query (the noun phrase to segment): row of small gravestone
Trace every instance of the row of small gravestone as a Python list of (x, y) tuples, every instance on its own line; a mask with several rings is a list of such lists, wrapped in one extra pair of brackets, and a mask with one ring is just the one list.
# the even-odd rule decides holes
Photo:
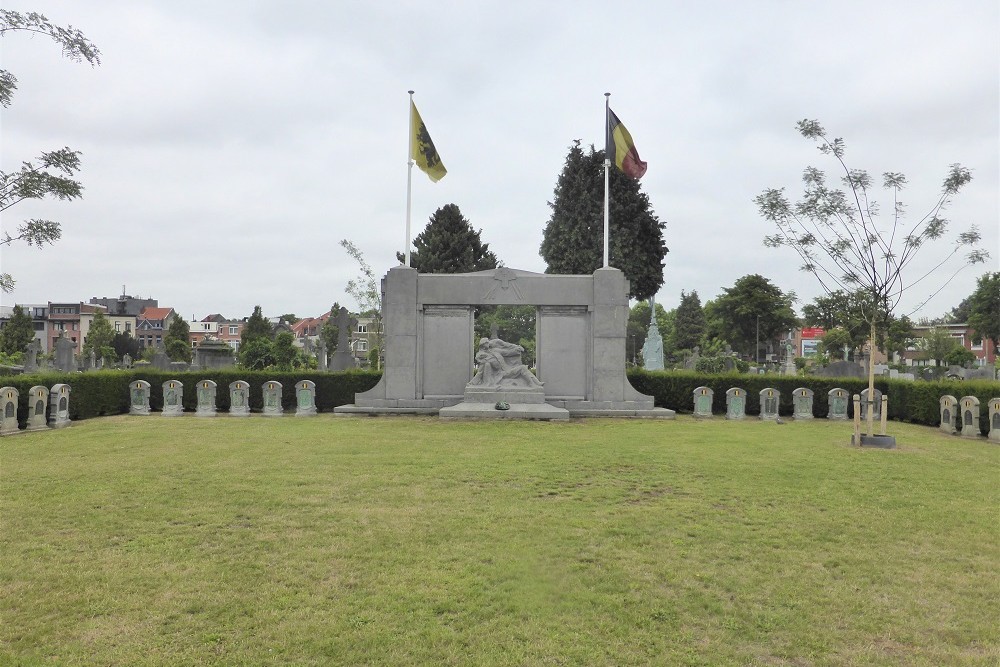
[[(29, 390), (28, 415), (25, 431), (35, 431), (50, 428), (61, 428), (70, 425), (69, 408), (70, 385), (64, 384), (56, 384), (50, 389), (43, 386), (34, 386)], [(20, 426), (17, 417), (17, 408), (20, 395), (16, 387), (0, 387), (0, 435), (12, 435), (20, 432)]]
[[(793, 417), (798, 420), (813, 418), (814, 391), (804, 387), (793, 390)], [(745, 418), (747, 392), (743, 388), (734, 387), (726, 391), (726, 419), (739, 420)], [(849, 394), (846, 389), (836, 388), (828, 392), (828, 419), (843, 420), (848, 419)], [(760, 406), (760, 420), (778, 420), (780, 391), (773, 388), (765, 388), (759, 392)], [(702, 386), (694, 389), (694, 417), (712, 418), (712, 409), (714, 398), (714, 392), (711, 388)], [(881, 392), (875, 389), (875, 416), (880, 418), (881, 402)], [(867, 401), (868, 389), (862, 391), (862, 416), (867, 417)]]
[[(195, 416), (204, 417), (214, 417), (217, 413), (216, 405), (217, 383), (211, 380), (201, 380), (196, 385), (196, 407)], [(161, 416), (180, 416), (183, 412), (183, 383), (177, 380), (168, 380), (162, 384), (163, 406)], [(296, 416), (310, 416), (318, 413), (315, 402), (316, 386), (312, 380), (303, 380), (295, 383)], [(250, 384), (240, 380), (229, 384), (230, 400), (229, 416), (250, 416)], [(133, 415), (150, 415), (149, 403), (151, 386), (146, 380), (137, 380), (129, 384), (130, 404), (129, 413)], [(275, 381), (268, 381), (262, 384), (263, 416), (280, 416), (284, 414), (282, 406), (282, 383)]]
[[(967, 396), (957, 399), (951, 395), (944, 395), (939, 399), (940, 417), (939, 429), (948, 434), (955, 434), (960, 433), (962, 437), (975, 438), (980, 437), (980, 400), (974, 396)], [(1000, 442), (1000, 398), (993, 398), (988, 401), (989, 430), (987, 436), (990, 440)]]

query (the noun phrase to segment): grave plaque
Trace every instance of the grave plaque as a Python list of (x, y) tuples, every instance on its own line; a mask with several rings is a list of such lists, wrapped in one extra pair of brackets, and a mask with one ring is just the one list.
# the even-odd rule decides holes
[(980, 435), (980, 402), (978, 398), (974, 396), (965, 396), (960, 399), (961, 421), (962, 426), (961, 431), (961, 436), (965, 438), (979, 439)]
[(988, 403), (989, 429), (988, 436), (989, 440), (996, 442), (1000, 442), (1000, 398), (991, 398)]
[(694, 416), (701, 418), (710, 418), (714, 415), (712, 411), (714, 396), (714, 391), (708, 387), (702, 386), (694, 389)]
[(957, 432), (955, 426), (955, 416), (957, 413), (958, 401), (953, 395), (944, 395), (939, 400), (940, 420), (939, 429), (944, 432), (950, 434), (954, 434)]
[(49, 406), (50, 410), (49, 421), (50, 428), (61, 428), (70, 426), (69, 409), (69, 400), (71, 388), (68, 384), (56, 384), (51, 388), (49, 398)]
[(801, 420), (813, 419), (813, 413), (814, 391), (808, 388), (801, 387), (794, 390), (793, 395), (793, 404), (794, 408), (793, 415), (794, 419)]
[(196, 391), (197, 405), (195, 415), (199, 417), (212, 417), (216, 416), (216, 397), (217, 383), (211, 380), (203, 380), (198, 382)]
[(134, 415), (150, 415), (150, 383), (144, 380), (136, 380), (129, 384), (130, 400), (130, 407), (129, 414)]
[(43, 386), (34, 386), (29, 390), (28, 399), (28, 417), (26, 431), (34, 431), (47, 429), (47, 412), (49, 393), (48, 389)]
[(841, 388), (835, 388), (828, 392), (828, 413), (827, 418), (833, 420), (848, 420), (849, 393), (845, 390)]
[(180, 381), (174, 380), (170, 380), (162, 383), (163, 403), (162, 416), (180, 416), (183, 412), (183, 406), (182, 402), (183, 394), (183, 385)]
[(241, 417), (249, 416), (250, 412), (249, 403), (249, 396), (250, 384), (244, 381), (239, 380), (229, 384), (230, 394), (230, 408), (229, 412), (230, 416)]
[(726, 420), (741, 420), (745, 418), (746, 400), (746, 391), (741, 388), (730, 388), (726, 393), (726, 401), (727, 407)]
[(762, 420), (777, 420), (778, 416), (780, 392), (774, 388), (766, 388), (761, 390), (759, 395), (760, 399), (760, 413), (759, 418)]
[(315, 383), (309, 380), (302, 380), (295, 384), (296, 406), (295, 416), (311, 416), (317, 414), (317, 409), (315, 403)]
[(8, 386), (0, 388), (0, 436), (15, 434), (19, 432), (19, 426), (17, 416), (17, 409), (19, 396), (19, 392), (16, 388)]
[[(868, 416), (868, 389), (866, 388), (860, 394), (861, 401), (860, 412), (860, 417), (862, 421), (866, 421)], [(881, 417), (882, 393), (877, 387), (874, 391), (874, 420), (878, 421)]]
[(269, 381), (262, 384), (263, 398), (263, 416), (281, 417), (283, 413), (282, 402), (282, 384), (276, 381)]

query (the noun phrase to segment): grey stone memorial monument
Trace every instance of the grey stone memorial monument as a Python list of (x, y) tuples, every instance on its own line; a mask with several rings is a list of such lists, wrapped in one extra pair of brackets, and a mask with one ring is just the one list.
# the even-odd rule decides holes
[(655, 301), (651, 298), (649, 301), (651, 311), (649, 329), (648, 327), (647, 336), (642, 349), (643, 361), (643, 367), (647, 370), (664, 370), (664, 364), (663, 340), (658, 328), (655, 316)]
[(955, 422), (958, 411), (958, 401), (953, 395), (944, 395), (939, 400), (939, 406), (940, 418), (939, 429), (948, 434), (956, 434)]
[(978, 439), (980, 436), (980, 402), (978, 398), (974, 396), (964, 396), (960, 399), (961, 419), (961, 437), (968, 438)]
[(988, 402), (989, 431), (988, 436), (989, 440), (996, 442), (1000, 442), (1000, 398), (991, 398)]
[(475, 358), (478, 369), (471, 381), (465, 387), (464, 400), (456, 405), (441, 407), (439, 414), (442, 418), (469, 418), (569, 420), (568, 410), (547, 404), (543, 385), (522, 361), (523, 347), (500, 339), (482, 337)]
[(795, 420), (806, 420), (814, 418), (813, 412), (814, 394), (813, 390), (801, 386), (793, 391), (793, 416)]
[(694, 409), (693, 415), (698, 418), (712, 418), (713, 414), (713, 408), (714, 392), (710, 387), (700, 386), (693, 391)]
[[(372, 390), (356, 394), (354, 405), (335, 407), (336, 414), (382, 414), (403, 413), (442, 414), (441, 409), (470, 402), (466, 387), (482, 389), (470, 393), (481, 400), (486, 394), (484, 385), (472, 384), (480, 341), (473, 342), (474, 309), (482, 305), (530, 305), (536, 309), (536, 367), (532, 374), (541, 384), (543, 404), (566, 410), (572, 416), (627, 416), (673, 418), (673, 411), (654, 407), (653, 397), (640, 394), (630, 385), (625, 373), (628, 283), (621, 271), (613, 268), (598, 269), (591, 275), (544, 275), (505, 267), (467, 274), (420, 274), (413, 268), (400, 266), (390, 269), (383, 282), (383, 312), (385, 332), (385, 363), (381, 380)], [(501, 339), (490, 337), (483, 353), (504, 355), (493, 341)], [(526, 385), (515, 394), (534, 397), (539, 388)], [(538, 418), (536, 410), (528, 410), (523, 418)], [(504, 411), (491, 408), (490, 417)]]
[(303, 380), (295, 383), (296, 409), (295, 416), (313, 416), (317, 414), (317, 409), (315, 403), (316, 386), (314, 382), (310, 380)]
[(19, 433), (19, 425), (17, 417), (17, 409), (19, 397), (18, 389), (9, 386), (0, 388), (0, 436), (15, 434)]
[(171, 362), (167, 354), (162, 342), (156, 345), (152, 361), (152, 365), (157, 369), (163, 371), (169, 370), (171, 367)]
[(151, 386), (149, 382), (141, 380), (136, 380), (129, 384), (130, 404), (129, 414), (132, 415), (146, 416), (150, 414), (150, 392)]
[(774, 388), (765, 388), (759, 392), (760, 406), (760, 411), (759, 418), (762, 420), (777, 420), (779, 409), (780, 391)]
[(49, 395), (49, 405), (50, 411), (48, 425), (52, 428), (62, 428), (70, 426), (71, 423), (69, 415), (69, 403), (71, 388), (68, 384), (54, 384), (50, 390)]
[(216, 408), (217, 383), (211, 380), (206, 380), (198, 381), (196, 392), (196, 399), (197, 399), (195, 416), (200, 417), (215, 417), (217, 413)]
[(41, 351), (41, 343), (37, 338), (33, 338), (32, 340), (25, 349), (25, 356), (23, 372), (26, 374), (34, 372), (38, 370), (38, 356)]
[(47, 429), (47, 413), (49, 394), (49, 390), (43, 386), (34, 386), (29, 390), (28, 399), (28, 417), (26, 431), (35, 431)]
[(263, 401), (263, 416), (279, 417), (283, 415), (282, 400), (282, 384), (276, 381), (267, 381), (262, 385)]
[(54, 346), (55, 366), (60, 372), (67, 373), (73, 372), (77, 370), (77, 365), (74, 357), (75, 355), (76, 345), (65, 336), (64, 331), (59, 334)]
[(240, 380), (232, 382), (229, 386), (230, 394), (230, 407), (229, 412), (230, 416), (239, 417), (245, 417), (250, 415), (249, 398), (250, 384), (244, 381)]
[(345, 307), (341, 307), (336, 316), (334, 323), (338, 328), (338, 337), (337, 348), (330, 362), (331, 369), (335, 371), (342, 371), (357, 367), (350, 348), (350, 340), (351, 332), (357, 327), (358, 323), (356, 319), (352, 318)]
[(132, 367), (133, 360), (130, 354), (125, 353), (122, 358), (122, 368), (128, 369)]
[(177, 380), (168, 380), (162, 384), (163, 406), (161, 415), (165, 417), (180, 416), (183, 412), (183, 384)]
[(730, 388), (726, 393), (726, 401), (727, 407), (726, 420), (741, 420), (745, 418), (746, 402), (746, 391), (741, 388)]
[(827, 419), (834, 420), (848, 420), (848, 408), (850, 399), (850, 395), (845, 389), (839, 388), (834, 388), (828, 392), (828, 412)]

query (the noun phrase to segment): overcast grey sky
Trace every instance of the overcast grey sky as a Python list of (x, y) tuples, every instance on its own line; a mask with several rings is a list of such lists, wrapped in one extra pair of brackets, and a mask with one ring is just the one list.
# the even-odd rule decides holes
[[(670, 309), (683, 291), (697, 290), (704, 303), (745, 274), (760, 273), (807, 302), (821, 292), (790, 250), (765, 249), (760, 240), (772, 231), (751, 202), (765, 187), (785, 187), (797, 197), (803, 167), (834, 168), (794, 127), (797, 120), (814, 117), (847, 142), (848, 163), (871, 172), (902, 171), (910, 180), (904, 199), (914, 220), (933, 204), (950, 164), (969, 166), (975, 178), (946, 213), (957, 229), (978, 223), (991, 261), (966, 271), (916, 316), (941, 315), (972, 291), (977, 275), (1000, 268), (1000, 4), (996, 0), (788, 2), (364, 2), (129, 0), (32, 0), (16, 10), (44, 12), (54, 23), (78, 27), (103, 51), (101, 67), (67, 61), (52, 41), (15, 32), (0, 39), (1, 64), (20, 79), (13, 105), (0, 115), (0, 162), (6, 172), (42, 151), (67, 146), (83, 152), (84, 199), (73, 202), (25, 202), (4, 213), (5, 230), (32, 216), (63, 222), (63, 240), (42, 250), (18, 246), (2, 249), (2, 269), (18, 279), (15, 293), (0, 296), (3, 304), (82, 300), (121, 293), (155, 298), (186, 316), (247, 316), (258, 303), (266, 314), (320, 315), (335, 301), (354, 307), (343, 287), (358, 269), (337, 244), (343, 237), (354, 241), (380, 275), (391, 267), (404, 244), (408, 89), (416, 90), (415, 101), (449, 172), (437, 185), (414, 169), (413, 222), (415, 236), (438, 207), (454, 202), (508, 267), (544, 272), (538, 250), (557, 178), (572, 140), (602, 143), (605, 91), (650, 167), (641, 184), (666, 228), (665, 284), (657, 299)], [(928, 295), (921, 285), (902, 304), (905, 313)], [(941, 253), (929, 246), (922, 256), (929, 262)]]

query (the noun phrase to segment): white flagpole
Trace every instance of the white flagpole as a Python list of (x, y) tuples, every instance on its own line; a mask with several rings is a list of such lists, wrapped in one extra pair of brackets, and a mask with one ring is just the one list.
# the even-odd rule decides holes
[(409, 133), (407, 160), (408, 165), (407, 176), (406, 207), (406, 230), (405, 255), (405, 266), (410, 268), (411, 228), (411, 198), (412, 186), (413, 150), (414, 134), (412, 126), (412, 97), (415, 91), (409, 90), (408, 125), (408, 135)]
[(603, 264), (604, 268), (609, 268), (609, 172), (611, 161), (609, 152), (611, 143), (609, 132), (609, 101), (610, 93), (605, 93), (606, 101), (605, 130), (606, 139), (604, 169), (604, 225), (603, 248)]

